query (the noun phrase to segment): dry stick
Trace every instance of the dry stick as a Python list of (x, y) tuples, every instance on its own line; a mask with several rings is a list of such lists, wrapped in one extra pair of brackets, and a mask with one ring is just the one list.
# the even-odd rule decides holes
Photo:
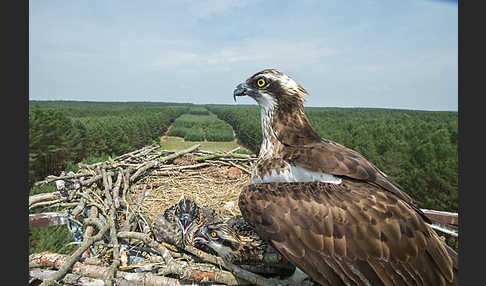
[[(114, 158), (113, 160), (121, 160), (123, 158), (129, 157), (137, 153), (138, 151), (139, 153), (141, 152), (145, 149), (148, 149), (153, 147), (153, 149), (160, 147), (160, 145), (156, 144), (151, 144), (153, 145), (146, 146), (140, 149), (132, 151), (133, 152), (126, 153)], [(154, 147), (153, 146), (155, 145), (158, 145)]]
[[(172, 278), (164, 277), (147, 273), (134, 273), (118, 271), (116, 274), (116, 285), (123, 285), (130, 286), (134, 285), (157, 286), (163, 285), (168, 286), (178, 286), (187, 285), (187, 283)], [(44, 252), (39, 254), (33, 254), (29, 256), (29, 264), (33, 264), (50, 267), (61, 268), (64, 266), (69, 257), (65, 255), (47, 252)], [(108, 270), (106, 267), (85, 264), (77, 261), (72, 268), (72, 273), (101, 280), (106, 274)], [(199, 285), (201, 284), (193, 282), (192, 285)], [(44, 285), (45, 281), (40, 285)]]
[(195, 169), (203, 167), (212, 165), (212, 164), (205, 162), (206, 163), (201, 163), (192, 165), (182, 166), (166, 167), (153, 170), (149, 173), (149, 175), (156, 176), (166, 176), (174, 174), (173, 170), (174, 171), (178, 170)]
[(102, 239), (104, 234), (106, 233), (109, 227), (109, 224), (103, 225), (102, 226), (102, 222), (97, 219), (88, 218), (84, 220), (84, 224), (92, 224), (96, 225), (99, 229), (98, 233), (82, 243), (78, 249), (69, 257), (66, 260), (64, 264), (60, 267), (58, 271), (46, 279), (40, 286), (53, 285), (54, 281), (62, 279), (67, 272), (81, 255), (84, 251), (88, 249), (90, 245), (97, 241)]
[(215, 265), (219, 265), (224, 267), (227, 269), (232, 269), (227, 266), (225, 262), (221, 257), (210, 254), (194, 247), (190, 245), (185, 245), (184, 250), (194, 255), (203, 261), (211, 263)]
[(64, 201), (60, 199), (59, 200), (55, 200), (42, 202), (39, 202), (29, 206), (29, 210), (30, 210), (37, 207), (42, 206), (48, 206)]
[(110, 286), (113, 284), (113, 280), (115, 276), (115, 272), (120, 264), (119, 251), (119, 245), (116, 231), (115, 218), (115, 209), (113, 203), (110, 208), (110, 214), (108, 217), (108, 219), (110, 227), (110, 235), (111, 241), (113, 245), (112, 254), (113, 252), (113, 261), (111, 266), (110, 267), (105, 280), (105, 284), (106, 286)]
[[(91, 236), (93, 232), (93, 228), (94, 229), (92, 225), (88, 225), (86, 228), (86, 229), (83, 236), (83, 241), (84, 241), (88, 240)], [(97, 218), (98, 216), (98, 208), (95, 206), (91, 206), (90, 211), (90, 218)], [(89, 250), (85, 250), (87, 251), (83, 252), (82, 257), (89, 257)]]
[(127, 203), (126, 196), (126, 194), (129, 188), (129, 181), (130, 173), (129, 169), (128, 169), (124, 171), (123, 176), (124, 186), (122, 192), (122, 200), (126, 203)]
[(58, 191), (54, 192), (48, 193), (43, 193), (30, 196), (29, 197), (29, 207), (38, 202), (43, 201), (50, 200), (61, 199), (62, 197), (61, 193)]
[(241, 147), (239, 146), (235, 148), (228, 152), (229, 153), (233, 153), (241, 149)]
[(237, 168), (242, 170), (251, 175), (251, 171), (250, 171), (247, 169), (239, 165), (234, 163), (231, 161), (229, 161), (230, 164)]
[(199, 282), (209, 282), (222, 283), (226, 285), (248, 285), (249, 283), (242, 279), (240, 279), (228, 271), (218, 269), (214, 266), (193, 264), (189, 264), (185, 262), (180, 262), (182, 263), (172, 264), (158, 270), (157, 274), (162, 275), (169, 275), (173, 274), (178, 275), (179, 279), (183, 280), (187, 280)]
[(86, 185), (88, 186), (97, 181), (103, 178), (103, 176), (101, 175), (97, 175), (93, 176), (91, 179), (85, 180), (81, 180), (81, 182), (80, 182), (82, 186), (86, 186)]
[(180, 156), (184, 154), (189, 153), (199, 148), (200, 144), (197, 144), (189, 148), (164, 157), (157, 161), (150, 161), (144, 164), (130, 177), (130, 181), (132, 182), (148, 169), (151, 168), (160, 163), (163, 163), (169, 160), (171, 160)]
[(105, 216), (106, 216), (105, 209), (105, 207), (94, 200), (88, 193), (92, 191), (89, 189), (84, 193), (80, 193), (80, 196), (86, 199), (88, 203), (88, 205), (96, 206), (103, 214)]
[(169, 265), (169, 264), (174, 263), (174, 260), (171, 255), (168, 249), (157, 242), (151, 238), (146, 234), (138, 232), (121, 231), (123, 232), (118, 232), (117, 236), (120, 238), (135, 239), (143, 241), (147, 246), (153, 249), (158, 253), (161, 255), (164, 260), (165, 263)]
[[(104, 285), (103, 280), (87, 277), (85, 277), (79, 274), (73, 274), (67, 273), (64, 278), (60, 279), (60, 281), (68, 285), (81, 285), (100, 286)], [(51, 270), (35, 268), (29, 270), (29, 277), (41, 280), (45, 280), (54, 273), (57, 271)]]
[(197, 161), (202, 161), (210, 159), (221, 158), (236, 158), (251, 159), (253, 158), (249, 155), (234, 153), (216, 153), (205, 156), (198, 156), (194, 159)]
[(123, 170), (120, 168), (118, 168), (118, 172), (117, 179), (114, 186), (113, 191), (113, 202), (116, 209), (117, 209), (120, 207), (119, 196), (119, 190), (120, 188), (123, 175)]
[(77, 205), (71, 212), (72, 216), (75, 217), (81, 213), (84, 209), (86, 204), (86, 199), (82, 197), (79, 201)]
[(120, 264), (121, 263), (119, 255), (119, 246), (115, 221), (116, 221), (116, 211), (119, 207), (118, 194), (122, 178), (122, 171), (119, 167), (118, 172), (117, 180), (113, 189), (113, 201), (111, 202), (108, 220), (110, 224), (110, 236), (113, 246), (113, 261), (105, 281), (106, 286), (112, 285), (115, 276), (115, 272)]
[(112, 202), (112, 197), (110, 193), (111, 187), (109, 184), (108, 176), (104, 168), (101, 168), (101, 173), (103, 177), (103, 181), (104, 189), (105, 200), (104, 200), (106, 205), (109, 205), (110, 202)]
[(69, 179), (81, 177), (85, 176), (89, 176), (92, 174), (88, 174), (82, 173), (80, 174), (69, 175), (61, 176), (48, 176), (45, 180), (39, 181), (34, 183), (35, 186), (43, 185), (54, 181), (65, 179)]

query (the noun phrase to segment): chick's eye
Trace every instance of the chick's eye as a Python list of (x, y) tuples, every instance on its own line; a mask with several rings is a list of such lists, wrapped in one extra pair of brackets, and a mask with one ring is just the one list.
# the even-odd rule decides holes
[(257, 80), (257, 85), (258, 87), (262, 87), (266, 85), (266, 83), (265, 79), (261, 78)]
[(215, 238), (217, 235), (215, 232), (212, 232), (210, 233), (211, 237)]

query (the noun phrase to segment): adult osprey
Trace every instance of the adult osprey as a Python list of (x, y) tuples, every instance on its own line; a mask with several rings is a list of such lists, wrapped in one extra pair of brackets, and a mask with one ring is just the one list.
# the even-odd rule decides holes
[(392, 179), (357, 152), (330, 140), (319, 137), (310, 124), (303, 110), (303, 103), (307, 94), (305, 89), (285, 74), (273, 69), (268, 69), (257, 73), (236, 87), (233, 96), (248, 96), (256, 100), (261, 109), (261, 121), (263, 140), (250, 184), (242, 190), (239, 200), (239, 207), (244, 217), (250, 222), (261, 237), (270, 241), (278, 251), (313, 279), (323, 285), (457, 285), (457, 254), (443, 242), (429, 225), (430, 221), (420, 210), (413, 199)]

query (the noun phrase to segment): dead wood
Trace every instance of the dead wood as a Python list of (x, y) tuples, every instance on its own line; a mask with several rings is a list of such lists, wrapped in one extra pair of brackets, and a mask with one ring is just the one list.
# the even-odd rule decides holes
[[(216, 209), (225, 220), (241, 213), (237, 204), (240, 190), (250, 182), (250, 172), (254, 160), (253, 156), (235, 153), (237, 149), (225, 153), (200, 150), (198, 145), (179, 151), (162, 150), (157, 143), (105, 161), (92, 164), (77, 164), (81, 168), (78, 172), (47, 177), (35, 185), (56, 184), (57, 192), (40, 194), (29, 197), (29, 209), (44, 207), (47, 213), (29, 215), (29, 227), (71, 223), (81, 233), (71, 233), (79, 246), (70, 256), (47, 252), (34, 254), (29, 257), (29, 276), (33, 279), (42, 280), (44, 285), (50, 285), (57, 281), (70, 285), (179, 285), (213, 283), (212, 285), (272, 285), (289, 283), (285, 280), (273, 280), (262, 277), (286, 277), (294, 268), (275, 253), (265, 253), (261, 262), (249, 265), (230, 265), (218, 257), (189, 246), (182, 249), (154, 240), (150, 228), (153, 218), (178, 201), (181, 195), (194, 199), (200, 206), (205, 205)], [(235, 167), (244, 171), (236, 178), (230, 178), (229, 167)]]
[(60, 200), (62, 197), (61, 193), (58, 191), (54, 192), (48, 193), (43, 193), (30, 196), (29, 199), (29, 208), (32, 208), (32, 205), (39, 202), (44, 201), (56, 200)]
[[(131, 283), (130, 285), (174, 285), (186, 285), (188, 284), (177, 279), (160, 276), (149, 273), (133, 273), (121, 271), (118, 271), (115, 278), (117, 285), (124, 285), (120, 283), (124, 280)], [(31, 261), (37, 265), (47, 267), (52, 267), (59, 269), (63, 267), (69, 258), (65, 255), (47, 252), (43, 252), (39, 254), (32, 254), (29, 258), (29, 263)], [(108, 267), (87, 264), (79, 262), (75, 262), (72, 266), (72, 273), (81, 275), (83, 277), (88, 277), (100, 280), (106, 276), (109, 270)], [(41, 277), (45, 279), (41, 285), (53, 285), (51, 284), (45, 284), (48, 279), (59, 272), (51, 273), (47, 278)], [(194, 283), (194, 285), (199, 285), (199, 283)], [(59, 279), (65, 278), (63, 277)]]

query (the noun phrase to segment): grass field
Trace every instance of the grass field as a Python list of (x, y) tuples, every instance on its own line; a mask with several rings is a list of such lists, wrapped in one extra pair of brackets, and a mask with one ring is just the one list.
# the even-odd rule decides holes
[(188, 148), (196, 144), (201, 144), (200, 149), (210, 151), (217, 151), (228, 152), (238, 147), (242, 148), (238, 152), (242, 153), (251, 154), (252, 152), (245, 148), (239, 145), (236, 140), (225, 142), (196, 141), (186, 141), (180, 137), (167, 136), (161, 137), (161, 145), (163, 149), (172, 150), (179, 150)]

